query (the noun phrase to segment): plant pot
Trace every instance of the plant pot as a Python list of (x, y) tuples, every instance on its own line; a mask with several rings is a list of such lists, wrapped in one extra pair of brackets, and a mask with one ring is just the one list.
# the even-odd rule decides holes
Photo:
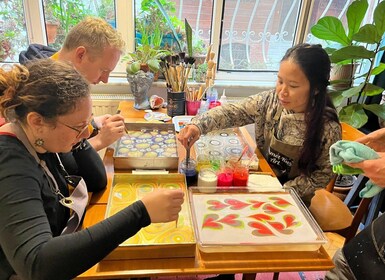
[(341, 81), (334, 84), (333, 82), (332, 87), (336, 90), (343, 90), (349, 88), (351, 85), (351, 80), (356, 70), (357, 64), (351, 64), (341, 65), (335, 64), (334, 66), (333, 64), (330, 74), (330, 80), (333, 81)]
[(58, 31), (59, 24), (57, 23), (46, 22), (45, 25), (46, 26), (47, 38), (48, 44), (50, 44), (55, 43), (57, 35), (57, 29)]
[(154, 77), (153, 73), (149, 72), (146, 72), (140, 71), (133, 75), (127, 75), (127, 78), (130, 84), (131, 91), (134, 96), (134, 108), (137, 109), (142, 110), (149, 109), (150, 107), (149, 99), (147, 95), (148, 92), (152, 84)]

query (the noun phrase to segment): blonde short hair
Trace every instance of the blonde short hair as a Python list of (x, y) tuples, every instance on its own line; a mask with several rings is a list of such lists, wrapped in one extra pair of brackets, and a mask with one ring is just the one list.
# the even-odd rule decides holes
[(114, 47), (124, 54), (125, 48), (125, 43), (122, 38), (120, 33), (104, 20), (100, 18), (92, 17), (86, 17), (86, 18), (73, 27), (69, 32), (66, 37), (63, 45), (63, 49), (67, 51), (71, 51), (75, 49), (80, 46), (86, 47), (89, 51), (94, 53), (99, 54), (103, 52), (104, 48), (109, 47)]

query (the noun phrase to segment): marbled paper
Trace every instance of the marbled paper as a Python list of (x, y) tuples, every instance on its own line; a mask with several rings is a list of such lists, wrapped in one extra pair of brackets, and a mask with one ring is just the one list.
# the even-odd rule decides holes
[(212, 245), (272, 244), (281, 244), (304, 243), (316, 241), (318, 238), (317, 234), (300, 208), (301, 206), (295, 201), (290, 193), (282, 192), (274, 193), (218, 193), (212, 194), (192, 193), (193, 213), (196, 225), (196, 232), (198, 241), (202, 244)]

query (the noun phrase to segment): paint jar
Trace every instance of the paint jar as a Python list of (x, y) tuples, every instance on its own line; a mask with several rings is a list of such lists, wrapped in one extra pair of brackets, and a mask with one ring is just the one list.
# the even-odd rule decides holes
[(246, 187), (247, 185), (248, 180), (249, 176), (249, 170), (248, 165), (245, 164), (241, 162), (239, 162), (234, 165), (233, 182), (233, 186), (237, 186)]
[(186, 101), (186, 106), (187, 114), (192, 116), (196, 115), (201, 105), (201, 101)]
[(213, 108), (221, 105), (221, 102), (219, 101), (211, 101), (209, 104), (209, 109), (212, 109)]
[(217, 186), (222, 189), (227, 188), (231, 186), (233, 186), (233, 169), (230, 165), (226, 164), (224, 165), (223, 165), (217, 175), (218, 179), (217, 180)]
[(188, 159), (188, 162), (186, 158), (182, 160), (179, 165), (179, 173), (184, 174), (185, 174), (187, 186), (192, 186), (196, 185), (197, 181), (197, 175), (196, 166), (197, 164), (195, 160), (191, 158)]
[(198, 177), (198, 181), (197, 185), (200, 192), (211, 193), (212, 193), (216, 192), (217, 184), (217, 175), (215, 171), (211, 168), (204, 168), (199, 171)]
[(196, 168), (197, 172), (200, 172), (201, 169), (206, 168), (211, 168), (210, 156), (209, 155), (204, 153), (205, 154), (199, 154), (197, 157), (197, 161)]
[(216, 171), (219, 171), (224, 163), (223, 157), (220, 155), (215, 155), (211, 154), (209, 157), (210, 164), (212, 168)]

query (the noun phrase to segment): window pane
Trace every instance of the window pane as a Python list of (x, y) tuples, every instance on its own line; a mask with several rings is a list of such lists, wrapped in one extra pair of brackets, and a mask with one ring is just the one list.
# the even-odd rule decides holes
[(327, 16), (333, 16), (338, 18), (342, 21), (345, 26), (346, 24), (346, 19), (345, 15), (348, 7), (353, 0), (345, 1), (347, 0), (332, 0), (334, 1), (326, 0), (315, 0), (313, 5), (313, 9), (311, 13), (309, 24), (309, 30), (307, 31), (306, 42), (311, 43), (322, 43), (326, 48), (326, 42), (314, 37), (310, 32), (310, 28), (322, 17)]
[[(310, 29), (321, 17), (328, 16), (333, 16), (339, 18), (345, 27), (347, 26), (346, 13), (348, 7), (353, 0), (345, 1), (347, 0), (315, 0), (311, 14), (309, 24), (309, 30), (307, 30), (306, 42), (311, 43), (318, 43), (325, 47), (340, 47), (334, 42), (329, 42), (319, 39), (315, 37), (310, 33)], [(368, 0), (368, 10), (361, 26), (367, 23), (371, 23), (374, 10), (379, 0)], [(370, 65), (370, 60), (362, 60), (359, 65), (356, 69), (357, 72), (363, 73), (367, 71)], [(369, 44), (368, 48), (372, 47)]]
[(18, 62), (18, 55), (20, 51), (26, 49), (28, 44), (27, 35), (24, 17), (24, 9), (22, 0), (10, 0), (6, 1), (0, 1), (0, 62)]
[(103, 18), (113, 26), (116, 27), (115, 4), (115, 0), (43, 0), (45, 21), (47, 34), (47, 41), (50, 46), (59, 49), (63, 43), (66, 35), (70, 29), (85, 17), (89, 15)]
[(295, 38), (295, 29), (297, 24), (300, 4), (299, 0), (288, 1), (282, 0), (225, 0), (224, 5), (223, 26), (221, 32), (220, 51), (219, 70), (233, 70), (261, 71), (278, 70), (279, 62), (286, 50), (292, 46)]
[[(167, 0), (160, 1), (166, 11), (176, 31), (182, 49), (186, 52), (184, 22), (186, 17), (192, 29), (193, 35), (193, 53), (195, 57), (201, 54), (206, 54), (210, 39), (211, 22), (213, 5), (213, 0), (177, 0), (173, 1)], [(154, 46), (159, 46), (173, 50), (175, 52), (179, 52), (179, 48), (173, 36), (170, 28), (155, 1), (141, 0), (135, 1), (136, 25), (136, 44), (142, 44), (142, 34), (145, 32), (153, 36), (156, 34), (161, 34), (161, 39), (157, 40), (154, 37), (150, 38), (150, 44)]]

